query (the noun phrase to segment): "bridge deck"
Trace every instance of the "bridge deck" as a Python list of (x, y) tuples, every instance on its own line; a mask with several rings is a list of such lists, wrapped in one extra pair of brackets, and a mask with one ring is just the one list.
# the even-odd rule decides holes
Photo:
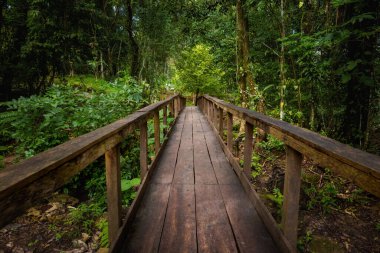
[(128, 231), (122, 252), (249, 252), (279, 252), (244, 191), (239, 180), (227, 160), (215, 135), (206, 119), (196, 107), (187, 107), (179, 117), (176, 125), (152, 177), (136, 215)]

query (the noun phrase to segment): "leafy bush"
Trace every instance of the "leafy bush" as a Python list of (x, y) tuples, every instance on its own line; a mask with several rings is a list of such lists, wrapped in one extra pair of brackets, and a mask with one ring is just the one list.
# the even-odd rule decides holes
[(82, 86), (74, 86), (56, 85), (49, 88), (45, 94), (40, 96), (32, 96), (28, 98), (22, 98), (5, 103), (8, 107), (8, 111), (0, 114), (0, 119), (1, 139), (14, 140), (17, 144), (17, 150), (18, 154), (24, 157), (29, 157), (68, 140), (108, 124), (133, 112), (143, 104), (142, 89), (129, 77), (120, 77), (112, 83), (108, 83), (108, 91), (104, 86), (99, 90), (87, 88), (90, 85)]

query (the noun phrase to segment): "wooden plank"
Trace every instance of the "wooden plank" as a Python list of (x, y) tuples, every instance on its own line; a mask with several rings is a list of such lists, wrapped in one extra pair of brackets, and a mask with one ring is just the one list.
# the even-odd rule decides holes
[(175, 169), (174, 177), (173, 179), (173, 183), (180, 184), (194, 184), (194, 178), (193, 157), (194, 159), (193, 153), (193, 149), (192, 126), (192, 117), (191, 108), (187, 107), (184, 111), (185, 115), (185, 119), (184, 124), (181, 141), (178, 153), (177, 163)]
[(218, 185), (204, 185), (199, 184), (195, 185), (196, 201), (197, 234), (198, 246), (198, 252), (202, 253), (204, 252), (227, 253), (238, 252), (236, 246), (234, 237), (228, 218)]
[(222, 139), (224, 134), (223, 118), (223, 110), (224, 109), (220, 108), (218, 110), (219, 123), (218, 121), (218, 130), (219, 134), (221, 137)]
[(342, 176), (350, 180), (374, 195), (380, 197), (380, 157), (351, 147), (313, 132), (290, 124), (286, 122), (277, 120), (256, 112), (233, 105), (209, 96), (204, 96), (208, 101), (212, 101), (216, 103), (225, 110), (232, 113), (238, 117), (247, 121), (257, 126), (266, 132), (274, 135), (288, 145), (311, 158), (323, 166), (329, 167)]
[(251, 173), (252, 153), (253, 149), (253, 125), (249, 124), (251, 123), (246, 122), (245, 125), (245, 133), (244, 152), (244, 161), (243, 170), (246, 174), (249, 177)]
[(194, 185), (173, 185), (171, 189), (168, 207), (160, 244), (159, 252), (168, 253), (172, 252), (175, 253), (180, 252), (186, 253), (197, 252), (196, 229), (195, 199)]
[(259, 253), (272, 252), (279, 252), (279, 249), (276, 248), (275, 243), (248, 198), (244, 190), (240, 184), (236, 184), (234, 185), (220, 185), (220, 188), (226, 208), (239, 250), (240, 253), (249, 252), (255, 252)]
[(148, 159), (147, 161), (148, 155), (148, 142), (147, 123), (146, 121), (142, 121), (140, 125), (140, 177), (143, 178), (144, 178), (147, 172), (148, 168)]
[[(124, 243), (128, 230), (131, 225), (134, 218), (141, 203), (149, 182), (151, 182), (151, 178), (155, 171), (156, 171), (158, 162), (159, 162), (163, 155), (163, 151), (168, 144), (168, 147), (172, 139), (170, 138), (163, 141), (162, 147), (159, 153), (156, 158), (153, 162), (145, 178), (143, 178), (136, 197), (132, 203), (123, 222), (121, 229), (119, 231), (117, 239), (112, 247), (111, 247), (109, 252), (120, 252), (123, 247)], [(178, 125), (183, 125), (183, 114), (181, 114), (173, 121), (174, 125), (169, 131), (168, 136), (171, 137), (174, 131)]]
[(4, 226), (8, 222), (9, 222), (35, 203), (36, 200), (41, 199), (48, 196), (66, 183), (74, 176), (95, 160), (101, 156), (109, 149), (120, 143), (123, 139), (122, 134), (117, 134), (85, 151), (69, 161), (41, 176), (39, 178), (32, 182), (19, 188), (11, 193), (7, 193), (0, 198), (0, 208), (1, 212), (0, 227)]
[(108, 232), (108, 236), (110, 245), (115, 242), (119, 229), (121, 225), (121, 187), (120, 164), (120, 151), (119, 144), (105, 153), (106, 176), (107, 196), (107, 200)]
[(170, 188), (170, 184), (150, 184), (143, 199), (140, 207), (137, 212), (136, 216), (126, 236), (126, 243), (122, 252), (133, 252), (131, 253), (140, 252), (157, 252), (158, 250), (166, 211), (169, 197)]
[(288, 240), (292, 247), (296, 250), (297, 244), (298, 213), (299, 209), (300, 188), (301, 184), (301, 170), (302, 154), (288, 146), (286, 148), (286, 167), (285, 172), (284, 195), (284, 201), (282, 211), (282, 228), (285, 236)]
[(228, 148), (232, 153), (233, 149), (233, 114), (229, 112), (227, 112), (227, 146)]
[(161, 145), (160, 140), (160, 124), (159, 111), (155, 111), (154, 114), (154, 132), (155, 150), (155, 154), (157, 155), (159, 151)]
[(193, 132), (194, 144), (194, 162), (195, 184), (217, 184), (217, 182), (213, 167), (210, 158), (205, 139), (203, 132)]
[(184, 124), (183, 123), (184, 118), (186, 113), (181, 113), (179, 117), (179, 121), (174, 127), (173, 132), (168, 142), (167, 147), (163, 150), (163, 154), (157, 165), (157, 168), (153, 177), (152, 180), (153, 183), (160, 183), (165, 184), (172, 183), (174, 173), (177, 160), (178, 153)]
[(166, 128), (168, 124), (167, 123), (167, 106), (164, 106), (163, 109), (163, 124), (165, 128), (164, 127), (163, 132), (164, 136), (166, 136), (167, 130), (167, 128)]
[[(206, 141), (207, 148), (210, 156), (213, 169), (219, 184), (240, 184), (234, 172), (225, 156), (225, 155), (215, 135), (206, 119), (199, 113), (198, 119), (199, 118), (203, 131), (204, 136)], [(195, 139), (195, 132), (194, 137)]]
[[(223, 150), (234, 170), (239, 179), (239, 180), (242, 185), (252, 204), (255, 208), (262, 220), (281, 252), (288, 252), (297, 253), (291, 247), (288, 241), (282, 232), (279, 228), (276, 222), (268, 210), (260, 199), (260, 198), (254, 189), (246, 175), (242, 171), (239, 163), (225, 145), (223, 141), (220, 137), (217, 137), (221, 146), (222, 146)], [(217, 136), (217, 133), (214, 127), (213, 129), (215, 136)]]

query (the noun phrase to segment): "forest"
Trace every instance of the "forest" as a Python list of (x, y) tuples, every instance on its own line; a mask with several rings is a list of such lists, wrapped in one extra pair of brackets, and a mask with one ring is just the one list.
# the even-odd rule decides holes
[[(159, 0), (120, 1), (116, 0), (0, 0), (0, 171), (58, 145), (109, 124), (130, 114), (145, 106), (179, 93), (187, 98), (187, 104), (196, 105), (197, 98), (206, 94), (312, 131), (372, 154), (380, 155), (380, 2), (375, 0)], [(0, 230), (0, 252), (16, 252), (17, 247), (27, 248), (33, 252), (49, 252), (55, 249), (67, 250), (84, 246), (77, 241), (86, 243), (85, 252), (108, 247), (106, 211), (106, 177), (99, 168), (104, 167), (104, 159), (98, 159), (58, 191), (55, 196), (64, 200), (45, 200), (50, 205), (58, 202), (62, 218), (47, 218), (41, 205), (28, 212), (28, 219), (38, 223), (36, 231), (44, 227), (43, 238), (32, 239), (8, 229)], [(378, 252), (380, 241), (380, 214), (378, 198), (337, 177), (327, 168), (321, 168), (306, 161), (307, 165), (316, 169), (303, 176), (303, 194), (305, 200), (300, 208), (325, 215), (331, 222), (336, 212), (352, 213), (361, 205), (371, 206), (372, 213), (359, 213), (371, 219), (357, 231), (368, 231), (364, 238), (338, 239), (340, 249), (320, 252)], [(253, 148), (257, 151), (252, 158), (252, 182), (262, 188), (275, 217), (282, 204), (282, 183), (269, 186), (264, 184), (260, 176), (276, 172), (273, 167), (283, 167), (281, 160), (285, 153), (284, 144), (271, 136)], [(123, 206), (131, 206), (140, 182), (138, 133), (130, 135), (122, 145), (121, 163)], [(299, 231), (298, 248), (299, 252), (313, 252), (312, 240), (319, 237), (306, 224)], [(154, 121), (148, 121), (149, 146), (154, 142)], [(237, 124), (235, 138), (243, 140), (242, 125)], [(22, 242), (23, 246), (10, 244), (14, 239)], [(49, 236), (54, 238), (46, 246), (43, 241)], [(154, 148), (150, 147), (149, 157), (154, 157)]]

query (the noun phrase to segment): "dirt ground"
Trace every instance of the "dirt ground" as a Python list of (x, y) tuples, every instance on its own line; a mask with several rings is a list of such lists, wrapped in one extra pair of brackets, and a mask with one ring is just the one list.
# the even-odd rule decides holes
[[(298, 250), (301, 252), (319, 252), (323, 253), (332, 252), (352, 252), (375, 253), (380, 252), (380, 200), (372, 195), (364, 192), (354, 185), (346, 180), (336, 176), (327, 170), (319, 167), (310, 160), (304, 158), (302, 165), (302, 177), (300, 203), (298, 235)], [(255, 152), (259, 155), (262, 168), (261, 174), (252, 180), (253, 185), (272, 214), (279, 224), (281, 220), (280, 208), (273, 199), (273, 192), (276, 188), (282, 191), (284, 182), (285, 151), (277, 151), (269, 153), (256, 147)], [(312, 198), (305, 192), (315, 189), (320, 192), (313, 195), (316, 200), (319, 194), (326, 194), (321, 197), (321, 202), (331, 204), (331, 206), (324, 206), (318, 203), (312, 207), (308, 206)], [(335, 187), (333, 192), (328, 192), (330, 184)]]
[(100, 231), (93, 231), (89, 234), (80, 232), (77, 228), (68, 223), (69, 217), (69, 210), (75, 207), (78, 203), (77, 199), (64, 194), (55, 194), (52, 197), (29, 209), (22, 215), (17, 218), (11, 223), (0, 229), (0, 253), (15, 253), (60, 252), (74, 253), (91, 252), (96, 252), (99, 248), (99, 239)]

